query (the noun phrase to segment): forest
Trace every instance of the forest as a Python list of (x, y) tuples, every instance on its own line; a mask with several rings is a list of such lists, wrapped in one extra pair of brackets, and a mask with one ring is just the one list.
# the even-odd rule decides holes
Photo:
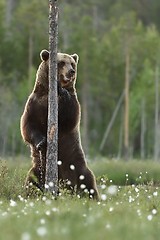
[[(85, 1), (59, 0), (59, 22), (58, 51), (70, 54), (75, 53), (79, 55), (77, 90), (82, 110), (81, 131), (82, 141), (86, 154), (92, 156), (106, 156), (112, 158), (127, 159), (138, 158), (160, 160), (160, 154), (160, 65), (160, 0), (136, 0), (132, 1), (126, 0), (103, 0), (99, 1), (91, 0)], [(39, 52), (43, 49), (48, 49), (48, 1), (40, 0), (32, 0), (28, 1), (20, 0), (0, 0), (0, 116), (0, 157), (30, 154), (22, 139), (19, 124), (26, 100), (32, 90), (35, 80), (35, 75), (40, 62)]]

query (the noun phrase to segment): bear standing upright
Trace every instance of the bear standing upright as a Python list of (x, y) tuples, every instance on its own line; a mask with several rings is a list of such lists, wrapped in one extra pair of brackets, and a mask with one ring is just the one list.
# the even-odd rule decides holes
[[(58, 166), (58, 179), (66, 181), (68, 184), (69, 189), (73, 189), (77, 188), (77, 193), (87, 192), (90, 198), (94, 198), (98, 199), (98, 192), (94, 175), (88, 167), (85, 158), (83, 150), (81, 145), (80, 132), (79, 128), (81, 115), (80, 105), (77, 96), (75, 85), (77, 73), (77, 64), (79, 58), (77, 54), (70, 55), (63, 53), (57, 53), (58, 75), (58, 151), (58, 160), (60, 164)], [(48, 90), (49, 82), (48, 78), (49, 62), (49, 52), (46, 50), (41, 50), (40, 56), (42, 61), (37, 72), (35, 85), (32, 92), (27, 101), (25, 107), (21, 120), (21, 133), (25, 142), (30, 145), (33, 165), (28, 174), (26, 181), (26, 185), (32, 184), (43, 190), (45, 182), (46, 161), (47, 139), (47, 130), (48, 108)]]

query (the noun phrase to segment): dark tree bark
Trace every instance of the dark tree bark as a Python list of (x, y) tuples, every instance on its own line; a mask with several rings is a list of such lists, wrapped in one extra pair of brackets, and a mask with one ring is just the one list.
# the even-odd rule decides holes
[(57, 50), (58, 28), (58, 16), (57, 1), (53, 0), (49, 0), (49, 50), (50, 54), (49, 63), (49, 83), (48, 104), (48, 123), (47, 142), (47, 146), (46, 167), (46, 185), (48, 190), (56, 196), (57, 195), (58, 185), (58, 168), (57, 164), (58, 152), (58, 105), (57, 84)]

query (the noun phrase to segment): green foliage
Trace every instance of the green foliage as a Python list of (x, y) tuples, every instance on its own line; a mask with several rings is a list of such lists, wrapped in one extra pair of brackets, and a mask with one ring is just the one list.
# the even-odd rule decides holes
[[(101, 185), (105, 184), (106, 186), (113, 185), (122, 186), (133, 185), (131, 184), (138, 185), (147, 185), (158, 186), (160, 182), (159, 176), (160, 172), (160, 167), (159, 163), (154, 162), (150, 161), (140, 161), (136, 160), (127, 162), (115, 160), (110, 160), (105, 158), (100, 160), (99, 159), (89, 163), (89, 166), (93, 171), (96, 176), (99, 190), (101, 193)], [(0, 192), (1, 198), (6, 199), (14, 199), (16, 200), (19, 194), (23, 196), (25, 195), (25, 190), (23, 187), (27, 173), (30, 167), (30, 161), (27, 162), (25, 158), (20, 156), (13, 159), (8, 159), (7, 161), (1, 160), (0, 165), (0, 179), (1, 187)], [(61, 191), (66, 195), (66, 192)]]
[[(157, 0), (153, 0), (151, 4), (146, 3), (149, 7), (143, 8), (143, 5), (138, 0), (132, 1), (122, 0), (118, 1), (104, 0), (96, 2), (95, 0), (83, 1), (59, 1), (59, 51), (70, 53), (76, 52), (80, 57), (78, 69), (77, 89), (81, 104), (85, 101), (83, 92), (86, 88), (86, 95), (88, 118), (88, 135), (91, 151), (94, 155), (99, 150), (99, 146), (106, 128), (109, 123), (120, 96), (124, 89), (126, 45), (129, 44), (130, 61), (130, 76), (131, 80), (130, 89), (130, 146), (133, 151), (133, 155), (139, 156), (140, 152), (140, 146), (136, 149), (135, 144), (140, 141), (141, 129), (141, 103), (145, 100), (145, 113), (147, 121), (146, 139), (147, 153), (149, 156), (153, 154), (154, 123), (155, 101), (155, 70), (159, 65), (159, 56), (160, 46), (159, 33), (160, 25), (158, 11), (160, 4)], [(35, 79), (35, 72), (40, 62), (39, 55), (41, 50), (48, 47), (48, 2), (42, 0), (38, 1), (34, 0), (27, 1), (19, 0), (15, 0), (15, 6), (12, 11), (11, 21), (9, 25), (5, 24), (7, 1), (0, 1), (0, 68), (1, 98), (0, 102), (1, 122), (0, 151), (1, 155), (12, 154), (14, 150), (18, 153), (23, 151), (24, 147), (19, 130), (19, 120), (24, 107), (24, 103), (33, 86)], [(123, 125), (122, 111), (122, 105), (119, 112), (103, 151), (107, 155), (118, 155), (118, 150), (120, 143), (120, 132)]]
[(151, 161), (141, 161), (135, 160), (127, 162), (126, 162), (122, 160), (109, 160), (106, 159), (98, 161), (92, 162), (90, 166), (93, 170), (97, 177), (98, 177), (99, 181), (101, 180), (101, 175), (107, 182), (107, 184), (123, 185), (127, 185), (136, 184), (134, 185), (141, 184), (147, 184), (151, 183), (157, 185), (159, 185), (160, 181), (159, 177), (160, 167), (159, 163), (154, 163)]
[(0, 182), (1, 188), (0, 192), (1, 200), (4, 199), (10, 200), (11, 199), (18, 199), (18, 195), (24, 195), (24, 191), (23, 187), (25, 176), (27, 170), (26, 169), (25, 164), (23, 164), (23, 167), (24, 168), (19, 167), (22, 165), (17, 162), (17, 167), (15, 168), (12, 161), (11, 163), (0, 160)]

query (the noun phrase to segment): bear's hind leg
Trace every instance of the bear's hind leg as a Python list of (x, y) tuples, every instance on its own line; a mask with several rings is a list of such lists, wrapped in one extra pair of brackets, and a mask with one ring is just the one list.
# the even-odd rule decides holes
[(87, 166), (85, 169), (83, 169), (79, 175), (78, 179), (77, 188), (77, 192), (83, 195), (83, 192), (84, 194), (86, 190), (87, 191), (89, 195), (89, 198), (99, 200), (99, 195), (98, 190), (96, 184), (96, 180), (93, 173), (92, 172)]
[(28, 189), (30, 185), (33, 185), (37, 187), (42, 191), (44, 190), (45, 178), (46, 159), (46, 153), (45, 151), (41, 152), (39, 151), (35, 148), (31, 147), (31, 153), (33, 166), (32, 167), (29, 171), (25, 182), (25, 185)]

